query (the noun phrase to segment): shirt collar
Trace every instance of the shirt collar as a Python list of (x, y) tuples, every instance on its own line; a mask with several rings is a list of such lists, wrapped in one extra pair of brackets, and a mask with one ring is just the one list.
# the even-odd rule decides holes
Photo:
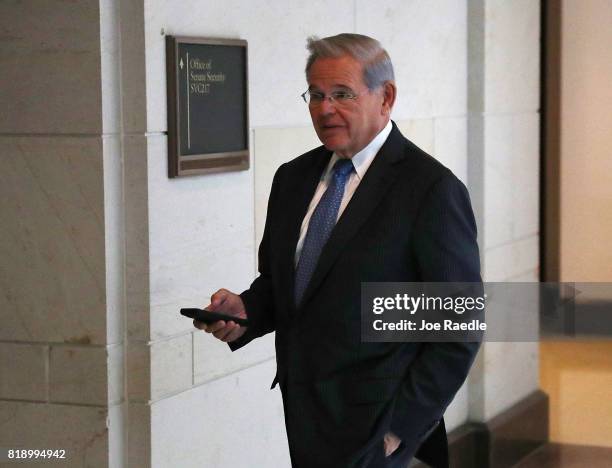
[[(353, 163), (357, 177), (361, 180), (375, 157), (387, 139), (392, 129), (392, 124), (390, 119), (386, 125), (372, 140), (367, 146), (354, 155), (351, 159)], [(341, 158), (334, 152), (330, 161), (325, 176), (329, 173), (333, 167), (336, 161)]]

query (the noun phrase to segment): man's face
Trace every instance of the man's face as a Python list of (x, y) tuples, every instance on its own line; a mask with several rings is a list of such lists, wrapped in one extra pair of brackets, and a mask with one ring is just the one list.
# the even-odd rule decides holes
[(357, 95), (357, 99), (331, 103), (327, 98), (316, 106), (310, 105), (309, 109), (315, 130), (319, 138), (327, 149), (334, 151), (341, 157), (351, 157), (364, 148), (382, 129), (387, 122), (390, 109), (385, 103), (383, 88), (376, 90), (370, 91), (364, 82), (362, 66), (357, 60), (347, 55), (336, 58), (319, 58), (311, 66), (308, 73), (309, 91), (325, 94), (327, 96), (336, 91), (348, 91)]

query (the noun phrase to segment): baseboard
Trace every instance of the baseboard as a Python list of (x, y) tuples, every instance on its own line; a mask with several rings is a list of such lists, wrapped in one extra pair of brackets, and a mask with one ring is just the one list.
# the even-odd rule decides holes
[[(451, 468), (510, 468), (541, 446), (548, 442), (548, 396), (543, 392), (538, 390), (499, 415), (484, 423), (467, 423), (448, 433), (450, 464)], [(417, 468), (425, 468), (425, 464), (421, 463), (413, 466)]]

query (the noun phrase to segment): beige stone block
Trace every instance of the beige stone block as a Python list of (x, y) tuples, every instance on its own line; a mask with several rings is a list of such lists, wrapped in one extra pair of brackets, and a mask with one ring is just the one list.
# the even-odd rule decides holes
[(135, 342), (131, 341), (128, 345), (127, 368), (126, 376), (129, 402), (134, 402), (147, 403), (151, 398), (151, 349), (149, 344), (145, 342)]
[(0, 137), (0, 211), (3, 221), (0, 237), (0, 323), (0, 339), (48, 342), (89, 343), (103, 344), (106, 338), (104, 208), (102, 149), (101, 140), (96, 138), (18, 138)]
[[(144, 2), (120, 2), (121, 30), (121, 94), (123, 109), (123, 128), (126, 133), (137, 133), (144, 134), (146, 130), (146, 121), (147, 117), (146, 106), (146, 83), (154, 77), (146, 76), (145, 24)], [(159, 111), (160, 107), (155, 109)]]
[[(107, 420), (108, 412), (106, 408), (38, 403), (0, 401), (0, 438), (3, 447), (42, 448), (62, 449), (66, 451), (66, 458), (58, 461), (45, 461), (44, 465), (59, 466), (63, 468), (99, 467), (108, 466), (109, 452)], [(31, 466), (42, 466), (40, 462)], [(30, 466), (18, 464), (14, 466)]]
[(157, 400), (192, 387), (193, 379), (192, 333), (187, 334), (173, 338), (157, 342), (151, 343), (151, 400)]
[(51, 402), (102, 405), (108, 404), (108, 362), (107, 349), (103, 347), (95, 347), (51, 346), (50, 350), (49, 371), (49, 398)]
[(127, 427), (128, 433), (128, 458), (127, 467), (151, 467), (151, 408), (149, 404), (130, 403), (128, 409), (129, 418)]
[(66, 2), (62, 0), (34, 1), (0, 1), (0, 17), (3, 40), (1, 61), (2, 77), (2, 92), (0, 96), (0, 133), (99, 133), (102, 128), (100, 61), (100, 19), (99, 2), (90, 0), (75, 2)]
[(44, 346), (24, 344), (0, 343), (0, 398), (9, 399), (47, 401), (47, 371), (48, 347)]
[(145, 136), (125, 136), (123, 147), (125, 231), (125, 268), (126, 310), (127, 318), (126, 323), (128, 336), (130, 340), (148, 341), (150, 332), (150, 318), (149, 314), (150, 306), (149, 269), (149, 225), (147, 144)]

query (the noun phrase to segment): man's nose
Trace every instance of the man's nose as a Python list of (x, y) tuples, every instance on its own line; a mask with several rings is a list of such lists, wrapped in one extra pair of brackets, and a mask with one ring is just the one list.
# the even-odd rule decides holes
[(328, 114), (332, 114), (336, 112), (336, 108), (335, 104), (330, 97), (326, 96), (325, 96), (320, 105), (320, 113), (324, 114), (324, 115)]

